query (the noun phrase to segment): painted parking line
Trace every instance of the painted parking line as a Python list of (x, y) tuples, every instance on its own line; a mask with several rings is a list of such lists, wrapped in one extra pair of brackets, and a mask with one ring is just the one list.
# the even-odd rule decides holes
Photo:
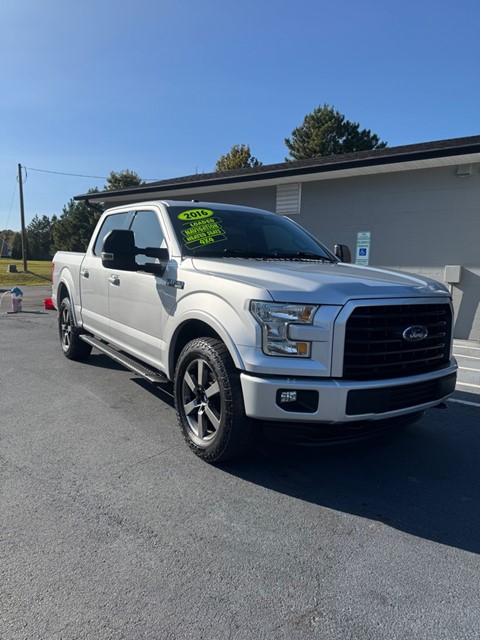
[(480, 351), (480, 347), (467, 346), (467, 345), (454, 344), (454, 348), (459, 349), (466, 349)]
[(467, 387), (480, 389), (480, 384), (476, 384), (461, 382), (457, 381), (457, 386), (465, 386)]
[(480, 356), (471, 356), (462, 354), (458, 354), (454, 353), (455, 356), (459, 358), (464, 358), (469, 359), (480, 360)]
[(465, 367), (461, 367), (461, 366), (457, 368), (460, 370), (472, 371), (480, 373), (480, 369)]
[(449, 398), (448, 401), (449, 402), (457, 403), (466, 405), (470, 406), (479, 407), (480, 409), (480, 403), (479, 403), (468, 401), (453, 398)]

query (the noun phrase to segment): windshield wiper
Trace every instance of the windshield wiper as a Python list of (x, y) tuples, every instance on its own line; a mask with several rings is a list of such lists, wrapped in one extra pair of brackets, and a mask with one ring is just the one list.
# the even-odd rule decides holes
[(190, 253), (194, 257), (212, 257), (216, 258), (227, 257), (254, 258), (255, 259), (262, 258), (266, 258), (270, 257), (269, 255), (264, 253), (252, 251), (247, 249), (240, 249), (226, 248), (220, 251), (208, 250), (200, 250), (198, 251), (194, 250)]
[(327, 256), (305, 251), (293, 252), (283, 252), (279, 251), (272, 253), (254, 251), (247, 249), (224, 248), (223, 250), (194, 250), (190, 253), (194, 257), (226, 258), (233, 257), (249, 259), (270, 260), (313, 260), (331, 263), (336, 261)]
[(267, 253), (262, 252), (254, 251), (247, 249), (232, 249), (226, 248), (223, 252), (224, 257), (239, 257), (252, 258), (256, 259), (269, 257)]
[(289, 253), (278, 252), (272, 256), (279, 259), (292, 260), (318, 260), (324, 262), (334, 262), (334, 260), (328, 256), (316, 254), (312, 252), (304, 251), (295, 252)]

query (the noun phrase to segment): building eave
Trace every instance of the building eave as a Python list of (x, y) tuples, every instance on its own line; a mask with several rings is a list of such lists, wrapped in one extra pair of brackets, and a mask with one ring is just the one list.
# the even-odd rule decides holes
[(269, 165), (234, 171), (194, 175), (171, 179), (120, 190), (78, 195), (74, 199), (98, 203), (104, 202), (117, 204), (161, 198), (175, 198), (217, 191), (227, 191), (260, 187), (267, 187), (292, 182), (303, 182), (338, 179), (359, 176), (478, 163), (480, 162), (480, 136), (456, 139), (374, 150), (363, 152)]

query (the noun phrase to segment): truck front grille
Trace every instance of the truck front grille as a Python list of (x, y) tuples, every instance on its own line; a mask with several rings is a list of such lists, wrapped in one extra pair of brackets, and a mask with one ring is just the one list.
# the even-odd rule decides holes
[[(450, 304), (432, 304), (386, 305), (358, 306), (347, 321), (344, 353), (343, 378), (356, 380), (377, 379), (408, 376), (438, 370), (448, 365), (450, 356), (450, 347), (452, 328), (452, 317)], [(404, 338), (404, 333), (407, 328), (418, 326), (428, 329), (428, 336), (416, 342), (410, 342)]]

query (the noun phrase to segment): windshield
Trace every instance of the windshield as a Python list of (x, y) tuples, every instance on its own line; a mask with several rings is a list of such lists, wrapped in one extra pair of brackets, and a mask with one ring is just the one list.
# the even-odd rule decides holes
[(220, 207), (198, 208), (192, 203), (192, 208), (172, 206), (168, 207), (170, 218), (182, 248), (182, 255), (212, 257), (232, 257), (266, 259), (316, 260), (336, 262), (336, 258), (318, 241), (306, 231), (287, 218), (269, 212), (237, 210)]

